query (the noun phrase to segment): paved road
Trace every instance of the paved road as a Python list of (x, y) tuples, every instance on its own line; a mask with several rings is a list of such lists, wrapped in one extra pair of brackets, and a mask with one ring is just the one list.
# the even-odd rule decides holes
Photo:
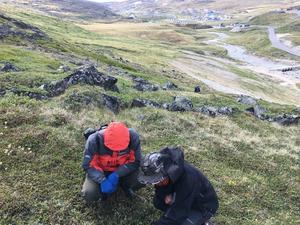
[(289, 47), (280, 42), (276, 35), (274, 27), (268, 27), (269, 37), (270, 40), (272, 44), (272, 46), (276, 48), (289, 53), (290, 54), (295, 55), (300, 57), (300, 51), (295, 49), (296, 48)]

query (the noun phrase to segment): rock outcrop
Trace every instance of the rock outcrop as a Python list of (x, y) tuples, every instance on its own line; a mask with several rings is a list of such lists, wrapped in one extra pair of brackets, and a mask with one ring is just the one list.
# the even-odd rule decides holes
[(13, 64), (9, 62), (6, 62), (2, 68), (0, 70), (2, 72), (16, 72), (21, 70), (18, 68)]
[(270, 122), (275, 122), (279, 124), (284, 126), (297, 125), (299, 123), (300, 117), (300, 116), (296, 115), (282, 114), (283, 115), (279, 115), (269, 119)]
[(224, 106), (224, 107), (206, 106), (201, 106), (201, 107), (194, 110), (197, 112), (199, 112), (206, 115), (211, 117), (222, 116), (229, 116), (233, 115), (234, 111), (234, 109), (230, 107)]
[(2, 97), (6, 94), (6, 90), (2, 89), (0, 89), (0, 97)]
[(65, 65), (61, 65), (58, 69), (57, 71), (59, 72), (63, 72), (61, 73), (65, 72), (69, 72), (71, 70), (69, 66)]
[(253, 98), (249, 96), (244, 95), (240, 95), (239, 97), (238, 95), (237, 101), (243, 104), (250, 105), (256, 105), (257, 103), (257, 101)]
[(116, 85), (117, 81), (117, 79), (113, 77), (104, 75), (103, 73), (98, 72), (96, 68), (92, 65), (88, 65), (90, 66), (85, 66), (81, 67), (72, 74), (69, 76), (60, 81), (48, 83), (41, 86), (41, 88), (45, 90), (50, 94), (47, 94), (51, 97), (57, 96), (65, 92), (66, 89), (70, 86), (74, 85), (79, 84), (79, 83), (104, 87), (105, 90), (119, 91)]
[(119, 113), (120, 109), (120, 101), (117, 97), (111, 96), (105, 94), (101, 94), (102, 99), (100, 101), (101, 104), (110, 110), (114, 113), (116, 114)]
[(32, 98), (38, 100), (47, 100), (48, 98), (48, 96), (44, 94), (35, 92), (21, 90), (14, 88), (10, 90), (10, 91), (16, 95), (21, 96), (26, 96), (30, 98)]
[(132, 77), (132, 79), (134, 82), (134, 88), (138, 90), (139, 91), (157, 91), (161, 88), (158, 85), (152, 84), (146, 80), (143, 79), (138, 77)]
[(161, 104), (151, 100), (145, 99), (133, 99), (132, 104), (131, 102), (131, 107), (145, 107), (147, 106), (155, 108), (161, 108), (162, 106)]
[(35, 40), (48, 38), (48, 36), (42, 31), (38, 28), (31, 25), (4, 15), (0, 13), (0, 19), (4, 20), (6, 22), (2, 24), (0, 24), (0, 39), (2, 39), (11, 36), (16, 37), (20, 37), (27, 40), (31, 41)]
[(176, 96), (175, 98), (174, 96), (174, 101), (168, 106), (168, 110), (171, 111), (183, 111), (181, 112), (188, 111), (192, 111), (193, 107), (192, 101), (187, 98), (182, 96)]
[(164, 90), (174, 90), (178, 88), (179, 87), (175, 84), (169, 81), (163, 85), (162, 88)]
[(73, 92), (73, 93), (65, 98), (63, 105), (67, 108), (76, 111), (78, 111), (87, 106), (92, 104), (99, 107), (104, 107), (116, 114), (120, 111), (121, 103), (121, 101), (117, 98), (116, 97), (101, 93), (102, 94), (96, 94), (88, 92), (84, 93)]
[(258, 104), (254, 105), (254, 106), (247, 109), (245, 110), (248, 112), (252, 114), (257, 118), (263, 120), (267, 119), (270, 117), (266, 114), (267, 112), (267, 110)]
[(248, 112), (249, 112), (254, 115), (258, 119), (270, 122), (275, 122), (281, 125), (286, 126), (295, 125), (299, 123), (300, 117), (300, 116), (296, 115), (289, 114), (271, 115), (268, 114), (266, 109), (261, 106), (258, 104), (255, 105), (245, 110)]

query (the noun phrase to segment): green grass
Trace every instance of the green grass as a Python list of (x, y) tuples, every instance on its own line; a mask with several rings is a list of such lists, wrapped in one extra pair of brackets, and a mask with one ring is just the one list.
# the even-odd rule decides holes
[(286, 38), (290, 39), (293, 43), (295, 45), (300, 45), (300, 22), (296, 21), (289, 24), (278, 28), (277, 31), (279, 33), (288, 33), (289, 35), (290, 36)]
[[(16, 12), (15, 16), (42, 28), (51, 37), (51, 41), (34, 43), (24, 42), (22, 46), (16, 46), (11, 39), (8, 43), (1, 43), (0, 62), (11, 61), (23, 71), (11, 73), (0, 73), (1, 88), (17, 87), (22, 90), (36, 91), (42, 83), (60, 79), (68, 75), (56, 71), (60, 64), (77, 67), (68, 61), (73, 58), (80, 59), (88, 58), (94, 62), (100, 61), (99, 70), (105, 70), (110, 64), (157, 84), (162, 84), (169, 80), (176, 83), (181, 89), (173, 91), (139, 92), (132, 88), (133, 82), (125, 77), (117, 76), (120, 93), (106, 92), (103, 88), (84, 85), (76, 85), (71, 87), (62, 95), (46, 101), (39, 101), (14, 95), (10, 93), (0, 98), (0, 224), (32, 224), (147, 225), (159, 217), (160, 213), (150, 204), (154, 188), (148, 187), (138, 192), (147, 202), (139, 200), (127, 201), (121, 191), (105, 205), (100, 203), (93, 206), (87, 206), (79, 195), (85, 174), (80, 167), (84, 142), (82, 133), (86, 127), (97, 127), (112, 120), (123, 121), (137, 130), (141, 137), (143, 153), (154, 151), (169, 145), (182, 145), (187, 159), (204, 172), (214, 184), (220, 199), (220, 210), (214, 220), (218, 224), (295, 224), (299, 219), (299, 172), (300, 126), (285, 127), (259, 120), (243, 112), (246, 106), (237, 103), (235, 96), (205, 91), (201, 94), (195, 94), (192, 89), (198, 82), (183, 77), (176, 73), (160, 73), (159, 69), (165, 68), (165, 60), (172, 59), (176, 54), (176, 49), (185, 49), (181, 44), (175, 47), (157, 42), (133, 39), (130, 44), (130, 38), (112, 37), (88, 32), (68, 22), (32, 13), (24, 13)], [(218, 106), (229, 106), (239, 109), (233, 117), (210, 118), (195, 112), (184, 113), (170, 112), (160, 109), (123, 107), (118, 116), (96, 104), (86, 106), (66, 101), (73, 92), (96, 98), (101, 92), (118, 97), (124, 105), (129, 104), (133, 98), (144, 98), (162, 102), (171, 102), (174, 95), (188, 96), (196, 107), (204, 104)], [(140, 70), (129, 64), (120, 63), (104, 53), (108, 51), (112, 54), (118, 55), (122, 52), (138, 63), (140, 57), (142, 66), (150, 61), (152, 66), (143, 66)], [(272, 113), (290, 112), (295, 108), (261, 101), (259, 102)], [(231, 69), (243, 78), (256, 79), (250, 72), (233, 67)], [(39, 48), (27, 48), (37, 44)], [(196, 50), (207, 49), (205, 45)], [(251, 33), (253, 38), (256, 33)]]
[(236, 45), (244, 46), (247, 50), (260, 56), (267, 57), (273, 59), (284, 59), (288, 58), (293, 59), (297, 59), (297, 57), (293, 57), (293, 56), (285, 52), (272, 47), (268, 37), (268, 33), (267, 28), (254, 28), (253, 30), (233, 34), (231, 33), (230, 37), (226, 42)]
[(266, 25), (279, 26), (286, 25), (298, 19), (296, 14), (281, 13), (273, 12), (269, 12), (255, 17), (251, 19), (250, 20), (250, 24), (255, 25)]

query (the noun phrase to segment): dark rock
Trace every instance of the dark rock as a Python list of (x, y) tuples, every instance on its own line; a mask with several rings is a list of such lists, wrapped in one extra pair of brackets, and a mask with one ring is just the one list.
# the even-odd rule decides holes
[(102, 94), (102, 101), (101, 101), (103, 105), (114, 113), (116, 114), (119, 113), (120, 109), (120, 100), (117, 98), (113, 96), (105, 95), (107, 94)]
[(300, 113), (300, 107), (298, 108), (297, 109), (296, 107), (295, 112)]
[(40, 87), (41, 88), (47, 91), (49, 96), (51, 97), (60, 96), (58, 95), (63, 94), (68, 87), (68, 82), (66, 80), (62, 80), (60, 81), (54, 81), (50, 83), (45, 84)]
[(168, 108), (168, 110), (173, 111), (191, 111), (193, 109), (193, 105), (191, 101), (188, 98), (180, 96), (176, 96), (174, 99), (174, 100)]
[(32, 98), (38, 100), (47, 100), (48, 98), (49, 97), (45, 95), (40, 93), (33, 92), (20, 90), (16, 89), (12, 89), (11, 92), (19, 96), (26, 96), (30, 98)]
[(281, 125), (287, 126), (292, 125), (297, 125), (299, 123), (300, 117), (300, 116), (296, 115), (292, 115), (284, 114), (283, 115), (279, 115), (274, 117), (270, 119), (270, 122), (276, 122)]
[(162, 106), (163, 109), (169, 110), (170, 106), (170, 104), (168, 103), (163, 103)]
[(133, 99), (132, 104), (131, 102), (131, 107), (145, 107), (147, 106), (155, 108), (161, 108), (161, 104), (158, 103), (154, 101), (145, 99)]
[(163, 85), (162, 89), (165, 90), (173, 90), (178, 88), (179, 87), (175, 84), (169, 81), (167, 83)]
[(6, 90), (0, 89), (0, 97), (2, 97), (6, 94)]
[(215, 117), (217, 115), (218, 109), (216, 107), (208, 106), (203, 106), (199, 108), (194, 111), (199, 112), (211, 117)]
[(11, 63), (8, 62), (6, 63), (5, 64), (1, 69), (0, 71), (5, 72), (15, 72), (19, 71), (19, 68), (18, 68), (14, 65)]
[(234, 109), (230, 107), (224, 106), (226, 107), (221, 107), (207, 106), (203, 106), (199, 108), (194, 111), (200, 112), (208, 116), (213, 117), (224, 115), (226, 116), (230, 116), (234, 113)]
[(195, 87), (194, 92), (196, 93), (200, 93), (201, 91), (201, 87), (199, 85)]
[(84, 107), (94, 102), (95, 100), (95, 99), (92, 95), (84, 93), (79, 93), (75, 91), (70, 95), (68, 96), (67, 97), (64, 102), (65, 106), (67, 106), (67, 108), (77, 111), (83, 107)]
[(228, 116), (233, 115), (234, 111), (235, 111), (234, 108), (229, 107), (225, 106), (226, 107), (221, 107), (218, 109), (218, 113), (222, 115), (227, 115)]
[(106, 71), (110, 74), (127, 77), (127, 78), (131, 79), (134, 83), (134, 85), (133, 87), (139, 91), (155, 91), (159, 90), (160, 87), (158, 85), (152, 84), (146, 80), (142, 78), (136, 76), (127, 72), (122, 69), (113, 66), (109, 66)]
[(135, 84), (134, 83), (134, 88), (138, 90), (139, 91), (157, 91), (159, 90), (159, 86), (154, 84), (152, 84), (149, 82), (141, 78), (137, 77), (132, 77), (133, 80)]
[(96, 94), (89, 92), (82, 93), (74, 92), (71, 95), (67, 96), (67, 97), (64, 101), (64, 105), (65, 107), (74, 111), (78, 111), (83, 108), (89, 105), (93, 104), (96, 106), (101, 107), (105, 107), (112, 111), (114, 113), (118, 113), (120, 110), (120, 101), (118, 98), (104, 94)]
[(44, 39), (49, 37), (42, 31), (38, 28), (15, 19), (6, 16), (2, 14), (0, 14), (0, 19), (4, 20), (6, 22), (0, 25), (0, 39), (11, 36), (15, 36), (20, 37), (26, 39), (30, 41), (40, 39)]
[(253, 106), (257, 104), (257, 101), (253, 98), (249, 96), (241, 95), (239, 97), (238, 95), (237, 101), (243, 104), (249, 105), (253, 105)]
[(85, 66), (81, 67), (72, 74), (69, 76), (60, 81), (48, 83), (41, 86), (44, 90), (48, 91), (50, 97), (58, 96), (59, 95), (63, 93), (70, 86), (75, 85), (80, 83), (84, 84), (93, 85), (104, 87), (105, 90), (119, 91), (116, 85), (117, 81), (117, 79), (113, 77), (104, 75), (103, 73), (98, 72), (96, 68), (92, 65), (89, 66)]
[(268, 119), (269, 117), (270, 116), (266, 115), (266, 111), (267, 112), (265, 108), (264, 108), (258, 104), (254, 105), (254, 106), (247, 109), (245, 110), (248, 112), (252, 114), (259, 119), (264, 120)]
[(67, 72), (71, 70), (69, 66), (65, 65), (61, 65), (58, 69), (58, 72)]

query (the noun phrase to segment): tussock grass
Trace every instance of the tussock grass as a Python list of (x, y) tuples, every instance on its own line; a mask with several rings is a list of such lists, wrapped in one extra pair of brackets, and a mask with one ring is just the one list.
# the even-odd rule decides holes
[[(118, 115), (114, 115), (104, 109), (94, 108), (86, 109), (77, 113), (72, 113), (61, 109), (52, 102), (38, 109), (38, 105), (29, 106), (23, 106), (20, 112), (19, 106), (11, 106), (9, 110), (2, 111), (0, 116), (1, 128), (6, 132), (2, 133), (0, 160), (2, 162), (1, 169), (4, 175), (1, 183), (3, 187), (0, 192), (4, 199), (2, 223), (51, 223), (59, 221), (65, 224), (81, 224), (85, 222), (92, 224), (102, 224), (110, 218), (113, 224), (147, 224), (160, 214), (150, 204), (137, 200), (133, 202), (126, 202), (121, 192), (114, 197), (120, 202), (111, 201), (105, 206), (100, 204), (93, 207), (86, 207), (78, 195), (84, 175), (80, 168), (82, 149), (84, 142), (81, 132), (88, 126), (97, 127), (97, 124), (115, 120), (125, 121), (130, 126), (135, 128), (140, 134), (144, 153), (159, 149), (168, 145), (181, 145), (185, 150), (186, 158), (198, 167), (202, 169), (215, 185), (220, 197), (221, 206), (219, 214), (215, 219), (218, 223), (225, 224), (233, 222), (243, 224), (247, 220), (254, 224), (259, 224), (297, 221), (297, 195), (299, 188), (297, 177), (299, 170), (297, 163), (299, 155), (299, 127), (286, 128), (260, 121), (243, 114), (230, 119), (225, 117), (212, 119), (197, 113), (174, 113), (149, 108), (124, 110)], [(139, 192), (150, 202), (152, 190), (148, 188)], [(19, 97), (20, 102), (29, 99)]]

